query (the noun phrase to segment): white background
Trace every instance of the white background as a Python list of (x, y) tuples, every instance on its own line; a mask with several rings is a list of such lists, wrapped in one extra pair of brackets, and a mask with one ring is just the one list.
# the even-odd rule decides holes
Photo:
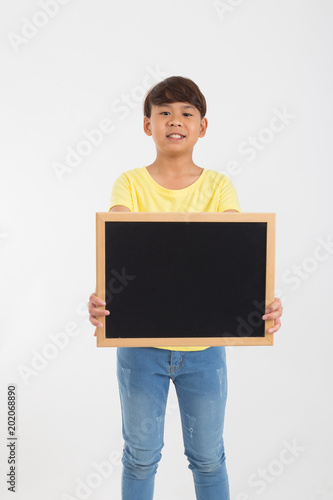
[[(188, 0), (111, 2), (106, 0), (49, 2), (21, 1), (1, 3), (1, 136), (0, 221), (1, 293), (0, 496), (5, 499), (29, 500), (120, 499), (121, 418), (115, 367), (115, 348), (96, 348), (94, 329), (88, 321), (86, 303), (95, 286), (95, 212), (108, 210), (112, 183), (122, 171), (147, 165), (154, 160), (154, 142), (142, 132), (142, 106), (144, 91), (167, 76), (180, 75), (194, 79), (206, 97), (208, 126), (206, 137), (198, 140), (193, 161), (200, 166), (230, 174), (244, 212), (277, 212), (276, 294), (283, 299), (282, 327), (275, 337), (275, 346), (227, 348), (229, 389), (225, 427), (225, 442), (232, 500), (327, 500), (333, 498), (332, 461), (332, 243), (332, 153), (332, 39), (333, 3), (328, 0), (227, 0), (216, 6), (213, 1)], [(184, 453), (175, 387), (170, 383), (163, 452), (155, 483), (155, 499), (194, 500), (193, 478)], [(7, 492), (7, 384), (17, 385), (17, 494)], [(59, 176), (59, 164), (66, 165), (66, 156), (85, 139), (84, 131), (93, 131), (107, 118), (114, 128)], [(277, 111), (286, 115), (278, 133), (266, 131)], [(95, 469), (103, 462), (109, 465), (108, 477), (102, 478)], [(245, 153), (247, 141), (257, 138), (259, 147)], [(57, 347), (54, 339), (61, 332), (68, 345)]]

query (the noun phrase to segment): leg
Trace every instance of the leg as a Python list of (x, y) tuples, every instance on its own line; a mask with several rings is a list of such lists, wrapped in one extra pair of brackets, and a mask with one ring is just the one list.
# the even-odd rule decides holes
[(152, 500), (153, 496), (155, 476), (161, 456), (161, 450), (164, 444), (163, 440), (165, 412), (169, 387), (169, 351), (153, 348), (117, 347), (117, 374), (122, 414), (122, 429), (124, 444), (122, 461), (123, 465), (122, 476), (122, 500)]
[(214, 346), (202, 351), (182, 352), (182, 364), (177, 372), (175, 372), (174, 381), (178, 398), (181, 416), (185, 453), (189, 462), (189, 467), (192, 471), (193, 475), (197, 500), (230, 500), (228, 476), (226, 468), (223, 435), (224, 418), (227, 392), (227, 379), (225, 350), (224, 346)]

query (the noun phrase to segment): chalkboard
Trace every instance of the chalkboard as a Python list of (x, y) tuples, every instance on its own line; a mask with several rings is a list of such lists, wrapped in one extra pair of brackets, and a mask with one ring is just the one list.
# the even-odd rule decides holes
[(96, 216), (97, 260), (97, 295), (106, 302), (110, 315), (97, 318), (103, 323), (103, 328), (97, 328), (97, 346), (152, 346), (257, 345), (273, 345), (273, 335), (267, 332), (274, 322), (261, 320), (267, 306), (274, 300), (275, 214), (263, 213), (112, 212), (104, 213), (98, 212)]

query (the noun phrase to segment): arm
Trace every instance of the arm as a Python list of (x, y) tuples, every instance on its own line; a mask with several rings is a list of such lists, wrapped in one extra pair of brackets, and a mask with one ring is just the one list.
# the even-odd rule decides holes
[(131, 211), (127, 206), (121, 205), (116, 205), (111, 208), (110, 212), (131, 212)]

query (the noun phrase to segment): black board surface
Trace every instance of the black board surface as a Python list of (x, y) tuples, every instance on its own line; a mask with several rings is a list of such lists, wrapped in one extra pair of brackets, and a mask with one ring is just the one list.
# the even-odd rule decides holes
[(214, 337), (265, 337), (265, 322), (261, 319), (265, 308), (267, 222), (153, 222), (105, 221), (105, 278), (106, 308), (110, 310), (110, 315), (105, 317), (105, 338), (139, 338)]

